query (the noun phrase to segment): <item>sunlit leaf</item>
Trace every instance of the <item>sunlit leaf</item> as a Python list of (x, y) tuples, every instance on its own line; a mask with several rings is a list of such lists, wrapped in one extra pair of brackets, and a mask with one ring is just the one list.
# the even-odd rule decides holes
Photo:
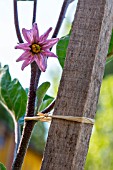
[(6, 168), (1, 162), (0, 165), (0, 170), (6, 170)]
[(36, 93), (37, 97), (37, 112), (40, 108), (40, 106), (43, 101), (43, 99), (47, 91), (50, 86), (50, 83), (49, 82), (45, 82), (41, 84), (38, 88)]
[(46, 95), (40, 107), (39, 111), (41, 111), (45, 109), (51, 104), (54, 99), (54, 98), (48, 95)]
[(50, 99), (54, 100), (54, 97), (50, 96), (46, 94), (43, 100), (44, 101)]
[(17, 79), (11, 80), (11, 76), (10, 75), (8, 66), (3, 66), (5, 67), (1, 68), (0, 73), (1, 71), (0, 82), (0, 94), (2, 102), (5, 104), (12, 113), (13, 115), (14, 113), (13, 117), (14, 115), (17, 121), (21, 116), (23, 116), (25, 114), (27, 98), (26, 92), (25, 91)]
[(63, 69), (64, 65), (64, 64), (66, 56), (67, 49), (70, 37), (70, 34), (67, 35), (61, 38), (57, 44), (56, 51), (58, 58), (60, 64)]

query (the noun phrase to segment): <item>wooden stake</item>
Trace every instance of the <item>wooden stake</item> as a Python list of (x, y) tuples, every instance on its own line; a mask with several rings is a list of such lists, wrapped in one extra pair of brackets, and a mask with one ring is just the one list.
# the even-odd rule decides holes
[[(88, 117), (93, 119), (95, 114), (98, 100), (99, 92), (102, 80), (109, 43), (112, 29), (113, 13), (113, 0), (79, 0), (73, 24), (70, 40), (69, 46), (67, 52), (67, 56), (62, 76), (57, 99), (55, 105), (54, 115), (58, 115), (60, 113), (66, 116), (71, 114), (71, 116)], [(49, 132), (48, 138), (41, 170), (83, 170), (87, 154), (90, 137), (92, 130), (92, 125), (62, 120), (53, 119), (51, 124)]]

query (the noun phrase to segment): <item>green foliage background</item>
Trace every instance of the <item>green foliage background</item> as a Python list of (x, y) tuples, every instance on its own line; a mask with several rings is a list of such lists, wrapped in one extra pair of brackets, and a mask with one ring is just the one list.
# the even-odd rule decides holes
[(107, 77), (103, 80), (103, 81), (101, 89), (99, 101), (98, 105), (98, 109), (96, 114), (96, 118), (95, 125), (93, 129), (91, 138), (90, 143), (89, 150), (86, 163), (85, 170), (112, 170), (113, 168), (113, 127), (113, 77), (112, 75)]

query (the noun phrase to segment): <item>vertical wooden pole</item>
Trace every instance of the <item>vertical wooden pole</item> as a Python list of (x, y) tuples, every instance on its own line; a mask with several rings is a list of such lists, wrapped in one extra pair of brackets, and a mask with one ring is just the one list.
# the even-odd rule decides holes
[[(79, 0), (73, 24), (71, 37), (67, 52), (67, 56), (61, 80), (56, 103), (54, 113), (56, 115), (67, 115), (94, 118), (95, 113), (98, 100), (99, 92), (104, 71), (106, 57), (108, 49), (111, 34), (113, 17), (113, 0)], [(89, 142), (92, 129), (92, 125), (88, 124), (72, 122), (63, 120), (54, 119), (51, 124), (49, 132), (48, 138), (41, 170), (83, 170), (86, 157), (88, 149)]]

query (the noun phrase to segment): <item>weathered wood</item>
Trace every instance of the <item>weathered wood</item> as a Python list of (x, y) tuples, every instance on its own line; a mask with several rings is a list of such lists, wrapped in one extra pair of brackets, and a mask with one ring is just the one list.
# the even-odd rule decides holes
[[(61, 80), (54, 112), (55, 115), (64, 115), (81, 116), (85, 116), (90, 118), (94, 118), (95, 113), (99, 94), (100, 87), (103, 75), (110, 37), (112, 28), (113, 12), (113, 0), (79, 0), (73, 24), (71, 36), (69, 46), (67, 52), (67, 56)], [(92, 129), (92, 125), (85, 124), (66, 121), (64, 120), (58, 120), (54, 119), (51, 124), (49, 132), (48, 138), (41, 170), (83, 170), (85, 161), (88, 149), (89, 142)]]

